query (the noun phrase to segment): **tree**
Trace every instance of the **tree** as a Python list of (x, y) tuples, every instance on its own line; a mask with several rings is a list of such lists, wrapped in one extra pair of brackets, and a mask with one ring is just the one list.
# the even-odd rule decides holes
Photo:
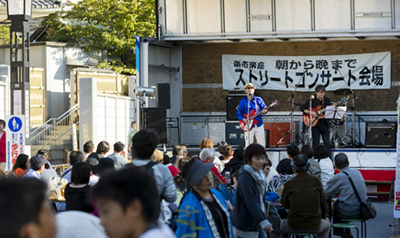
[(155, 0), (82, 0), (76, 4), (72, 4), (72, 8), (67, 11), (53, 13), (46, 17), (42, 24), (49, 26), (47, 32), (47, 40), (60, 42), (75, 43), (85, 47), (86, 50), (100, 49), (107, 50), (108, 54), (120, 58), (123, 66), (133, 67), (135, 63), (135, 58), (134, 54), (135, 46), (135, 36), (139, 36), (156, 37), (156, 31)]
[(5, 45), (10, 44), (10, 26), (8, 25), (3, 25), (1, 26), (0, 27), (0, 45)]

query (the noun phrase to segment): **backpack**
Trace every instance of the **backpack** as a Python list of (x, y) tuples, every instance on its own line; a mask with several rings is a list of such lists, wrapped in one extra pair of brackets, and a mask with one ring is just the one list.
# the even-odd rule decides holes
[(150, 162), (143, 166), (138, 166), (140, 167), (144, 167), (149, 174), (153, 177), (154, 177), (154, 171), (153, 166), (159, 163), (152, 161), (150, 161)]

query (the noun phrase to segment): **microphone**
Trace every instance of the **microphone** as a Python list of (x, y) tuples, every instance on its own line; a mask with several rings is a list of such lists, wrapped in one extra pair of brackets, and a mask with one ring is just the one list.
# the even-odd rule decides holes
[(311, 95), (310, 99), (314, 99), (314, 95)]
[(248, 97), (248, 100), (250, 100), (253, 96), (254, 95), (250, 93)]

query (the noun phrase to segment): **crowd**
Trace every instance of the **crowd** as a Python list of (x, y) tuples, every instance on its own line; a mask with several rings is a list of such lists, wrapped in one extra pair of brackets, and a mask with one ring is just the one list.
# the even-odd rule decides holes
[[(218, 143), (218, 154), (214, 150), (212, 141), (207, 138), (202, 141), (200, 154), (189, 157), (186, 146), (182, 144), (174, 147), (171, 158), (156, 148), (158, 143), (156, 134), (147, 128), (131, 134), (129, 153), (125, 153), (125, 145), (120, 142), (114, 144), (112, 153), (110, 144), (102, 140), (96, 147), (90, 140), (84, 144), (84, 152), (72, 151), (69, 156), (70, 167), (59, 176), (51, 167), (49, 151), (43, 150), (31, 158), (23, 154), (19, 155), (11, 171), (5, 172), (0, 168), (0, 233), (2, 237), (97, 237), (133, 237), (137, 238), (160, 237), (197, 237), (201, 238), (218, 237), (284, 237), (293, 232), (308, 232), (316, 234), (316, 238), (329, 237), (331, 220), (327, 219), (328, 211), (327, 198), (337, 195), (333, 213), (333, 223), (345, 218), (360, 218), (359, 204), (346, 175), (352, 178), (362, 199), (367, 199), (364, 181), (359, 172), (348, 167), (349, 163), (346, 155), (342, 153), (335, 156), (333, 163), (324, 145), (316, 146), (313, 151), (308, 145), (300, 149), (292, 143), (287, 148), (288, 158), (282, 159), (276, 167), (270, 161), (263, 146), (255, 144), (233, 150), (225, 141)], [(49, 199), (46, 195), (51, 186), (46, 186), (53, 177), (67, 182), (61, 199)], [(334, 234), (351, 238), (351, 231), (338, 229)], [(334, 167), (339, 172), (334, 176)]]

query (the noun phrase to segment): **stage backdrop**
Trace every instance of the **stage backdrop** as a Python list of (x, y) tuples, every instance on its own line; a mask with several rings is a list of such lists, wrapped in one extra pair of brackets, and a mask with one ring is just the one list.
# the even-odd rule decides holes
[(383, 52), (381, 53), (343, 55), (313, 56), (268, 56), (242, 55), (222, 54), (222, 63), (223, 89), (230, 90), (236, 88), (242, 88), (246, 83), (251, 82), (259, 89), (270, 90), (274, 90), (293, 91), (297, 85), (297, 91), (314, 91), (316, 85), (320, 84), (324, 85), (327, 91), (331, 91), (348, 88), (360, 90), (373, 89), (389, 89), (391, 84), (390, 72), (391, 72), (391, 52)]

